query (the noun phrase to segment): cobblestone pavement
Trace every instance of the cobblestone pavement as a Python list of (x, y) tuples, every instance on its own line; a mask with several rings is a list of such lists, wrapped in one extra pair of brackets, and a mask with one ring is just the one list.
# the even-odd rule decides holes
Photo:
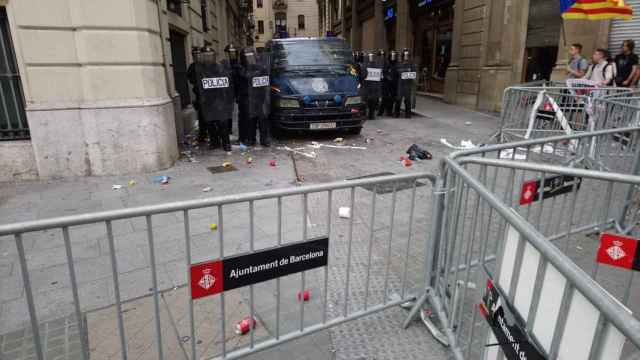
[[(193, 151), (194, 163), (185, 158), (169, 169), (150, 174), (47, 180), (0, 185), (0, 219), (6, 223), (231, 194), (295, 186), (295, 173), (289, 153), (273, 148), (251, 150), (252, 164), (235, 149), (232, 155), (201, 149)], [(340, 316), (346, 307), (349, 312), (361, 309), (367, 293), (369, 305), (381, 303), (391, 294), (416, 291), (420, 282), (424, 240), (429, 226), (431, 189), (429, 185), (418, 188), (415, 226), (408, 228), (411, 189), (398, 191), (395, 215), (391, 217), (392, 193), (377, 195), (376, 220), (371, 234), (369, 225), (372, 191), (356, 189), (350, 272), (346, 270), (350, 222), (337, 216), (338, 206), (349, 206), (349, 191), (335, 192), (331, 210), (332, 225), (327, 317)], [(38, 314), (50, 359), (74, 359), (82, 336), (86, 336), (92, 359), (117, 358), (119, 346), (113, 306), (115, 301), (109, 247), (104, 223), (69, 228), (86, 334), (79, 334), (74, 312), (65, 247), (60, 229), (24, 234), (23, 241)], [(422, 98), (417, 109), (423, 115), (407, 119), (384, 118), (368, 122), (361, 136), (346, 136), (342, 134), (296, 135), (280, 142), (291, 147), (302, 147), (315, 140), (329, 145), (336, 136), (344, 137), (346, 145), (366, 146), (368, 150), (316, 149), (317, 159), (296, 156), (297, 172), (310, 184), (385, 172), (400, 173), (424, 171), (437, 172), (438, 161), (452, 150), (440, 143), (442, 137), (455, 144), (466, 138), (478, 143), (486, 141), (498, 122), (494, 117)], [(406, 314), (403, 309), (395, 308), (256, 354), (251, 358), (342, 359), (446, 359), (446, 353), (418, 322), (405, 331), (400, 326)], [(161, 317), (163, 338), (171, 358), (190, 358), (190, 343), (196, 340), (199, 355), (212, 355), (220, 353), (220, 329), (214, 326), (220, 317), (216, 297), (198, 304), (196, 339), (189, 338), (185, 300), (187, 279), (183, 213), (169, 213), (152, 217), (158, 288), (163, 289)], [(128, 334), (139, 334), (128, 339), (128, 350), (138, 359), (151, 358), (156, 350), (153, 340), (150, 258), (145, 217), (112, 221), (121, 295), (124, 305)], [(30, 359), (33, 354), (22, 278), (14, 238), (0, 238), (0, 359)], [(301, 219), (301, 197), (283, 198), (283, 243), (301, 240), (303, 222), (307, 223), (309, 237), (326, 235), (327, 207), (326, 195), (309, 195), (309, 217)], [(218, 231), (211, 231), (210, 224), (218, 222), (217, 208), (190, 211), (192, 263), (218, 257)], [(225, 256), (249, 250), (248, 204), (224, 206)], [(254, 287), (258, 325), (255, 338), (273, 337), (276, 331), (274, 309), (274, 280)], [(275, 200), (255, 201), (255, 248), (260, 249), (277, 244)], [(299, 322), (299, 305), (295, 297), (300, 285), (300, 274), (282, 278), (280, 334), (295, 330)], [(230, 331), (237, 320), (248, 314), (248, 289), (241, 289), (228, 294), (226, 341), (229, 348), (246, 345), (246, 337), (236, 339)], [(306, 273), (306, 287), (312, 290), (312, 299), (305, 307), (305, 326), (321, 321), (324, 273), (320, 268)], [(418, 162), (406, 169), (398, 159), (413, 142), (433, 152), (434, 160)], [(238, 170), (213, 175), (207, 168), (221, 166), (224, 161), (231, 161)], [(155, 184), (152, 179), (159, 175), (171, 176), (169, 185)], [(373, 244), (371, 273), (367, 274), (368, 244)], [(343, 285), (347, 275), (352, 280), (347, 302)], [(410, 251), (409, 261), (404, 261), (408, 242)], [(123, 185), (121, 190), (112, 190), (114, 184)], [(395, 231), (389, 232), (392, 217)]]

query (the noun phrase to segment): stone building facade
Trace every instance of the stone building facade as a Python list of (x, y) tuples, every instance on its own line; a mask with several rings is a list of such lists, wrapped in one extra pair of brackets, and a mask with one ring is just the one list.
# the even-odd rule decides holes
[(186, 80), (186, 69), (191, 60), (191, 47), (209, 45), (221, 52), (227, 42), (246, 43), (249, 24), (250, 3), (234, 0), (0, 0), (0, 6), (5, 16), (2, 32), (4, 51), (3, 61), (12, 71), (12, 80), (2, 79), (2, 87), (13, 91), (1, 93), (0, 128), (0, 181), (29, 178), (105, 175), (152, 171), (171, 166), (179, 156), (178, 143), (194, 116), (190, 103), (191, 96)]
[(317, 37), (321, 35), (319, 24), (319, 11), (317, 0), (252, 0), (253, 4), (255, 23), (255, 46), (262, 49), (268, 41), (275, 37), (289, 36), (290, 37)]

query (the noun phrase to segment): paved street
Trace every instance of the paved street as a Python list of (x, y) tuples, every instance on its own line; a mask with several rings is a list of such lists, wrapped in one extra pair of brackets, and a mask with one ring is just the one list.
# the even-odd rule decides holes
[[(341, 134), (295, 135), (279, 141), (271, 149), (253, 149), (243, 156), (237, 148), (230, 157), (218, 151), (195, 149), (170, 169), (152, 174), (141, 174), (125, 177), (93, 177), (3, 184), (0, 193), (0, 217), (6, 223), (231, 194), (295, 186), (296, 172), (306, 185), (382, 173), (437, 172), (438, 160), (452, 151), (438, 141), (442, 137), (455, 144), (466, 138), (478, 143), (486, 140), (496, 125), (496, 118), (420, 97), (416, 111), (422, 114), (409, 119), (384, 118), (368, 122), (361, 136), (345, 136)], [(399, 330), (406, 311), (393, 309), (374, 316), (356, 321), (264, 353), (256, 357), (290, 358), (326, 359), (397, 358), (444, 358), (444, 351), (418, 323), (405, 331)], [(114, 295), (108, 247), (104, 224), (72, 227), (70, 233), (82, 309), (86, 313), (87, 335), (92, 358), (119, 358), (119, 340), (113, 311)], [(63, 240), (60, 231), (25, 234), (24, 242), (39, 317), (49, 350), (54, 356), (60, 343), (70, 352), (79, 349), (80, 336), (74, 323), (72, 300)], [(149, 335), (146, 343), (138, 344), (144, 336), (132, 337), (128, 352), (136, 358), (151, 358), (155, 352), (152, 329), (153, 301), (148, 292), (151, 285), (150, 264), (145, 218), (113, 221), (121, 294), (124, 304), (126, 331)], [(159, 288), (166, 289), (161, 298), (162, 327), (168, 354), (190, 356), (190, 342), (185, 309), (187, 272), (184, 257), (184, 225), (181, 213), (153, 216)], [(8, 237), (0, 240), (0, 334), (4, 334), (4, 352), (26, 359), (31, 352), (10, 339), (29, 339), (29, 329), (20, 337), (28, 319), (24, 292), (14, 242)], [(337, 206), (348, 206), (348, 192), (336, 192), (332, 210), (334, 246), (335, 265), (330, 269), (328, 317), (341, 315), (344, 290), (333, 279), (343, 278), (348, 221), (337, 218)], [(352, 277), (354, 294), (349, 311), (361, 306), (366, 256), (368, 192), (357, 190), (356, 196)], [(216, 257), (219, 251), (209, 226), (217, 220), (216, 209), (203, 209), (190, 212), (193, 263)], [(248, 217), (245, 205), (224, 207), (225, 255), (248, 250)], [(295, 275), (282, 280), (281, 334), (295, 329), (299, 316), (294, 294), (299, 290), (299, 276)], [(256, 248), (275, 245), (277, 234), (272, 204), (256, 202), (255, 229)], [(283, 243), (301, 240), (300, 197), (283, 199)], [(312, 300), (305, 306), (307, 325), (320, 321), (323, 271), (318, 270), (307, 273), (307, 288), (312, 289)], [(310, 195), (308, 217), (309, 237), (322, 235), (326, 226), (326, 201)], [(304, 148), (304, 152), (316, 151), (317, 159), (295, 155), (295, 169), (289, 153), (277, 147), (286, 145), (292, 148), (304, 147), (314, 141), (330, 145), (337, 136), (345, 137), (344, 144), (368, 147), (361, 149)], [(247, 312), (248, 291), (242, 290), (227, 294), (227, 332)], [(274, 335), (275, 317), (271, 302), (256, 302), (256, 314), (260, 316), (255, 338)], [(203, 356), (219, 354), (219, 341), (209, 342), (220, 329), (197, 325), (198, 353)], [(417, 162), (407, 169), (398, 160), (413, 142), (434, 153), (434, 160)], [(410, 190), (398, 192), (397, 228), (406, 227)], [(373, 271), (369, 302), (384, 301), (383, 272)], [(394, 255), (388, 289), (403, 290), (402, 267)], [(388, 236), (389, 218), (380, 214), (376, 223), (376, 238), (382, 250)], [(196, 302), (196, 324), (219, 322), (219, 313), (208, 320), (198, 309), (206, 308), (207, 302)], [(273, 281), (255, 287), (256, 299), (273, 296)], [(389, 213), (391, 197), (379, 195), (377, 213)], [(224, 161), (230, 161), (238, 170), (214, 174), (207, 169), (221, 166)], [(159, 174), (171, 177), (168, 185), (153, 184), (153, 178)], [(428, 207), (417, 206), (416, 213), (428, 224)], [(373, 260), (379, 259), (381, 270), (385, 253), (375, 250)], [(427, 186), (418, 191), (418, 196), (428, 197), (431, 189)], [(426, 228), (411, 230), (422, 241)], [(233, 333), (228, 333), (226, 346), (233, 346)], [(419, 281), (409, 275), (407, 288)], [(398, 230), (393, 237), (407, 236), (406, 231)], [(113, 190), (111, 185), (122, 185), (121, 190)], [(269, 166), (272, 159), (277, 166)]]

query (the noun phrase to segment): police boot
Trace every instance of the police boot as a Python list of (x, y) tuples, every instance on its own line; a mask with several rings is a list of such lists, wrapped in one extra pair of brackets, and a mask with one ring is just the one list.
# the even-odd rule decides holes
[(209, 149), (216, 149), (220, 147), (220, 141), (218, 129), (217, 124), (215, 122), (207, 124), (207, 127), (209, 135)]
[(383, 116), (384, 114), (386, 102), (386, 100), (387, 99), (383, 98), (380, 104), (377, 112), (377, 116)]
[(406, 111), (405, 109), (405, 118), (409, 119), (410, 117), (411, 119), (411, 110), (407, 109)]

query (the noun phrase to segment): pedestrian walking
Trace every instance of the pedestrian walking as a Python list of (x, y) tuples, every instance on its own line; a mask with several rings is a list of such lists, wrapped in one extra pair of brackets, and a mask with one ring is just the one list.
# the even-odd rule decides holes
[(616, 74), (615, 64), (609, 61), (609, 54), (607, 50), (600, 48), (596, 49), (592, 57), (593, 63), (589, 67), (587, 72), (584, 78), (592, 81), (599, 86), (608, 86), (612, 85)]
[(578, 79), (582, 78), (586, 75), (589, 65), (587, 59), (582, 56), (582, 45), (579, 43), (575, 43), (571, 45), (569, 51), (570, 57), (569, 62), (567, 68), (567, 79)]
[(639, 61), (638, 56), (634, 53), (635, 43), (633, 40), (624, 40), (622, 46), (621, 53), (616, 56), (614, 60), (616, 68), (615, 85), (623, 87), (630, 87), (635, 85), (638, 69), (638, 65)]

